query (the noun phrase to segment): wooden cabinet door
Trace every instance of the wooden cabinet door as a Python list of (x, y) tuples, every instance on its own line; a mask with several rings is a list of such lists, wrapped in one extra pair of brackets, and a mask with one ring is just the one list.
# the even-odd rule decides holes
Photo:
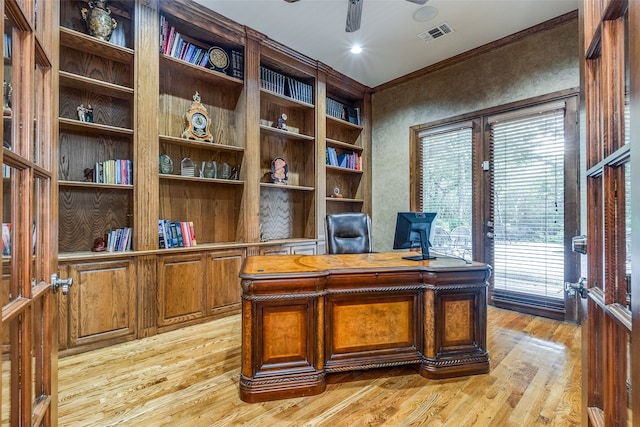
[(74, 284), (71, 288), (69, 299), (68, 315), (69, 323), (69, 347), (84, 346), (106, 341), (114, 343), (136, 337), (136, 282), (135, 265), (131, 259), (117, 261), (106, 261), (97, 263), (77, 264), (69, 265), (70, 275)]
[(0, 399), (2, 425), (52, 425), (57, 423), (57, 356), (56, 297), (51, 284), (56, 262), (55, 227), (57, 220), (55, 213), (56, 162), (52, 152), (52, 139), (53, 117), (57, 116), (52, 88), (53, 72), (53, 50), (52, 28), (57, 12), (58, 2), (23, 0), (2, 2), (4, 15), (1, 26), (3, 31), (4, 60), (0, 67), (4, 83), (2, 140), (3, 146), (1, 155), (3, 188), (0, 197), (2, 208), (2, 245), (3, 289), (2, 294), (3, 378)]
[(177, 325), (206, 317), (204, 284), (206, 271), (205, 267), (206, 261), (205, 254), (201, 253), (174, 255), (158, 257), (157, 270), (158, 283), (157, 293), (158, 325), (159, 329)]
[(239, 274), (244, 258), (244, 250), (231, 250), (227, 251), (212, 252), (207, 255), (207, 274), (206, 278), (207, 314), (213, 314), (230, 306), (240, 303), (242, 291), (240, 284)]

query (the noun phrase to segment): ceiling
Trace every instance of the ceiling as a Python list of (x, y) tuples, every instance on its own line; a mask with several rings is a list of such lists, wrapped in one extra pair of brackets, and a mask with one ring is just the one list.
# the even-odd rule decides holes
[[(348, 0), (301, 0), (292, 4), (282, 0), (194, 0), (199, 3), (241, 24), (248, 26), (285, 45), (336, 70), (369, 87), (374, 87), (446, 59), (577, 9), (579, 0), (429, 0), (425, 5), (436, 9), (437, 15), (424, 22), (417, 22), (412, 15), (423, 6), (403, 0), (363, 0), (361, 28), (352, 34), (345, 31)], [(454, 31), (427, 43), (417, 35), (444, 23)], [(349, 53), (352, 44), (358, 44), (363, 48), (360, 54)]]

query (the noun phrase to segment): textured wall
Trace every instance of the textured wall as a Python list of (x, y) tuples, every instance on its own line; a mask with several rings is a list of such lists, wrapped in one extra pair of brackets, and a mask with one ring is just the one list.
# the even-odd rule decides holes
[(372, 98), (373, 114), (372, 144), (373, 176), (372, 188), (373, 196), (373, 231), (374, 247), (376, 251), (386, 251), (392, 248), (396, 212), (409, 210), (410, 201), (409, 192), (409, 133), (410, 127), (554, 92), (579, 86), (579, 45), (578, 24), (576, 20), (465, 61), (374, 94)]

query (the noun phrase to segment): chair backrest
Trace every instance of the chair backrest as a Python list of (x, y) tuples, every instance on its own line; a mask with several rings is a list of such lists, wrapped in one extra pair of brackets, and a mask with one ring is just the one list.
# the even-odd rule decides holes
[(371, 221), (368, 213), (355, 212), (353, 213), (347, 213), (329, 214), (326, 218), (327, 242), (327, 254), (333, 254), (362, 253), (368, 253), (372, 251), (371, 227)]

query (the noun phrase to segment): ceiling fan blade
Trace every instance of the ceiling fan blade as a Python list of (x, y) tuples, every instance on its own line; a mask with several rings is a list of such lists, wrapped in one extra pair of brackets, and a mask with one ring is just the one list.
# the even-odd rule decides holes
[(353, 32), (357, 31), (360, 27), (362, 14), (362, 6), (363, 0), (348, 0), (348, 6), (345, 32)]
[[(420, 5), (424, 5), (428, 0), (407, 0), (407, 1)], [(298, 0), (294, 0), (292, 1), (296, 1)], [(288, 1), (290, 0), (286, 0)]]

